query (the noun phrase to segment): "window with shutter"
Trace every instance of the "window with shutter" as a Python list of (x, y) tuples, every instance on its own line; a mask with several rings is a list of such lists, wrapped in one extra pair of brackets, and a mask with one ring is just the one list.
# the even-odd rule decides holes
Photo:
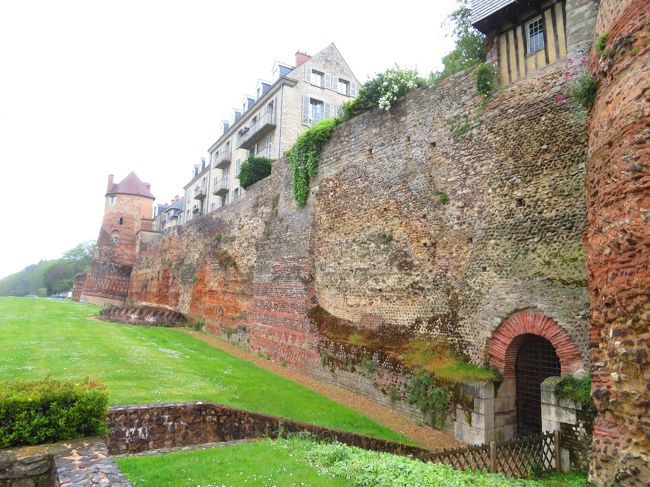
[(305, 80), (306, 82), (310, 82), (311, 80), (311, 68), (306, 67), (304, 68), (305, 76)]
[(356, 97), (357, 95), (357, 88), (356, 83), (352, 82), (350, 84), (350, 91), (349, 95), (353, 97)]
[(325, 75), (325, 79), (324, 86), (326, 89), (331, 89), (331, 75), (326, 73)]
[(310, 105), (309, 97), (307, 96), (303, 96), (302, 118), (302, 124), (305, 125), (309, 125)]

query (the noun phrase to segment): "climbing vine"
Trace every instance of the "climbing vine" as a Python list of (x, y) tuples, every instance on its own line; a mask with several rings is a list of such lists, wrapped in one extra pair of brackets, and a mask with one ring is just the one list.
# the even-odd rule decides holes
[(285, 153), (291, 172), (294, 198), (298, 205), (302, 207), (305, 206), (309, 192), (309, 180), (317, 175), (322, 149), (329, 140), (333, 130), (340, 122), (336, 119), (326, 119), (319, 122), (300, 135), (293, 146)]
[(436, 428), (441, 429), (444, 425), (447, 411), (449, 407), (451, 395), (447, 390), (439, 385), (435, 380), (433, 375), (425, 371), (418, 371), (410, 385), (408, 400), (410, 404), (417, 404), (425, 417), (427, 423)]

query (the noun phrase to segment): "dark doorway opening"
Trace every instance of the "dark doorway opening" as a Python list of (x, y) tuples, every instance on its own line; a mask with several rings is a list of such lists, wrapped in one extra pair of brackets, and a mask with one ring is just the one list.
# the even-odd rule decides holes
[(560, 376), (561, 370), (559, 359), (551, 342), (537, 335), (530, 334), (523, 337), (524, 339), (518, 350), (515, 366), (516, 382), (517, 424), (517, 432), (519, 436), (542, 433), (541, 419), (541, 383), (547, 378), (553, 376)]

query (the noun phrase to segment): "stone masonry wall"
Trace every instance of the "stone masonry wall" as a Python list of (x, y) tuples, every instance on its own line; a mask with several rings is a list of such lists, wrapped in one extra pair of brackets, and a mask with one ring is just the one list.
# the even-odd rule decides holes
[(589, 272), (589, 290), (592, 304), (590, 337), (593, 368), (593, 396), (599, 413), (595, 422), (590, 479), (599, 485), (647, 485), (650, 478), (650, 375), (648, 371), (648, 356), (650, 352), (650, 127), (650, 23), (650, 4), (643, 0), (602, 0), (596, 34), (609, 33), (602, 57), (592, 53), (590, 71), (598, 82), (597, 96), (589, 117), (589, 160), (586, 181), (587, 209), (587, 229), (584, 240)]
[(198, 402), (176, 403), (118, 407), (111, 408), (108, 419), (110, 431), (108, 441), (108, 450), (110, 454), (132, 454), (158, 449), (179, 447), (209, 443), (268, 437), (274, 438), (281, 434), (306, 431), (321, 439), (337, 440), (343, 443), (363, 448), (400, 454), (410, 454), (416, 457), (425, 459), (430, 451), (394, 442), (327, 428), (214, 404)]
[(319, 305), (332, 315), (351, 321), (361, 330), (382, 330), (387, 327), (408, 330), (413, 335), (446, 335), (457, 341), (475, 362), (485, 361), (485, 344), (498, 324), (517, 310), (534, 307), (558, 322), (566, 330), (586, 358), (586, 314), (588, 306), (581, 238), (584, 222), (583, 179), (585, 160), (584, 125), (577, 119), (563, 94), (565, 64), (559, 63), (539, 72), (536, 76), (504, 89), (482, 107), (469, 74), (449, 79), (436, 88), (415, 92), (387, 113), (367, 113), (339, 128), (324, 154), (317, 183), (313, 189), (314, 220), (311, 245), (314, 258), (315, 295)]
[(205, 320), (208, 331), (237, 339), (253, 350), (418, 417), (419, 412), (405, 403), (411, 373), (395, 356), (399, 349), (416, 337), (447, 336), (476, 363), (486, 363), (486, 342), (499, 324), (521, 308), (543, 312), (569, 334), (587, 363), (587, 298), (581, 236), (584, 225), (583, 179), (586, 154), (584, 123), (576, 117), (567, 98), (564, 62), (559, 62), (497, 93), (483, 106), (470, 73), (459, 74), (436, 87), (411, 93), (387, 113), (379, 111), (365, 114), (338, 127), (323, 154), (319, 176), (313, 183), (306, 208), (298, 209), (293, 199), (285, 160), (276, 161), (271, 177), (250, 187), (243, 199), (177, 228), (159, 240), (142, 246), (132, 274), (129, 299), (138, 303), (162, 305)]

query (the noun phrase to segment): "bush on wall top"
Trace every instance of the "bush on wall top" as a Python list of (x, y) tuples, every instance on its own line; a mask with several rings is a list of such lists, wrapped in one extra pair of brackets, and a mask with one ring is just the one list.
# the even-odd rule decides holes
[(262, 179), (266, 178), (271, 174), (272, 160), (264, 157), (251, 156), (246, 159), (246, 161), (241, 165), (239, 178), (241, 187), (245, 189)]
[(370, 80), (363, 84), (359, 91), (357, 98), (347, 103), (342, 107), (341, 116), (342, 120), (348, 120), (362, 113), (373, 109), (378, 108), (388, 111), (396, 100), (404, 96), (410, 91), (415, 88), (425, 86), (427, 82), (417, 74), (417, 70), (406, 69), (402, 69), (397, 66), (377, 75), (374, 79)]
[(108, 433), (106, 418), (108, 410), (108, 389), (98, 381), (87, 378), (78, 383), (49, 379), (29, 382), (25, 381), (5, 382), (0, 383), (0, 448), (22, 445), (33, 445), (89, 436), (104, 435)]

